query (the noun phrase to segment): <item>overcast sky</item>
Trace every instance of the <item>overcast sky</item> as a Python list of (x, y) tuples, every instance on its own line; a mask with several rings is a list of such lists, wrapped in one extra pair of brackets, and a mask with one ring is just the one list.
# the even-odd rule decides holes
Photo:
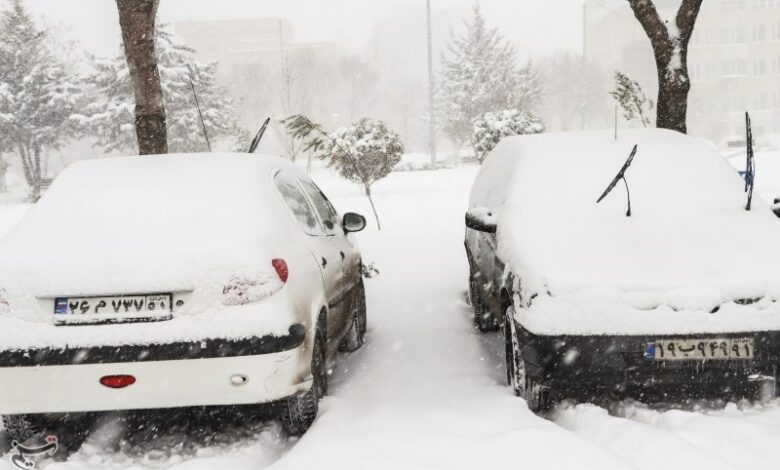
[[(296, 41), (335, 41), (357, 53), (363, 53), (372, 20), (415, 4), (424, 4), (424, 0), (161, 0), (159, 19), (163, 22), (194, 20), (272, 17), (287, 18), (294, 27)], [(579, 51), (581, 47), (581, 22), (582, 0), (481, 0), (480, 4), (484, 14), (490, 23), (500, 28), (504, 34), (516, 43), (520, 52), (525, 56), (536, 57), (558, 50)], [(77, 40), (88, 50), (98, 55), (110, 55), (116, 53), (119, 43), (119, 30), (115, 2), (111, 0), (24, 0), (36, 17), (44, 16), (49, 23), (62, 25), (71, 39)], [(469, 7), (474, 4), (474, 0), (432, 0), (433, 10)]]

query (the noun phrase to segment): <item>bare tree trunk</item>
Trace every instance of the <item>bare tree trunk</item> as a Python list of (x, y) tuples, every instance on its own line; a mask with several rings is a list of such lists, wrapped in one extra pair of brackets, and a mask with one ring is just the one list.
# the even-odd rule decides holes
[(690, 83), (687, 67), (687, 54), (688, 44), (703, 0), (683, 0), (677, 13), (674, 28), (669, 28), (660, 17), (652, 0), (628, 0), (634, 14), (650, 40), (654, 53), (658, 77), (657, 117), (656, 122), (657, 127), (671, 129), (686, 133), (687, 129), (686, 121), (688, 93), (690, 89)]
[(155, 154), (164, 154), (168, 152), (166, 118), (163, 93), (156, 59), (154, 42), (155, 20), (159, 0), (116, 0), (125, 51), (135, 99), (135, 124), (139, 151), (140, 155)]
[(377, 223), (377, 229), (381, 231), (381, 225), (378, 214), (371, 196), (371, 186), (367, 184), (367, 185), (364, 186), (366, 196), (367, 196), (376, 221)]
[(28, 158), (28, 154), (25, 147), (23, 143), (17, 143), (18, 147), (24, 175), (29, 188), (32, 190), (34, 183)]

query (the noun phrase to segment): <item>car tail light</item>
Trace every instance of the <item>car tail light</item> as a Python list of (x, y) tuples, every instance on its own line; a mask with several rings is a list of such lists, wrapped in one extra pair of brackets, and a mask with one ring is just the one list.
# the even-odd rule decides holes
[(273, 259), (272, 264), (275, 269), (277, 274), (282, 282), (285, 283), (287, 282), (289, 275), (289, 271), (287, 263), (284, 259)]
[(108, 376), (105, 376), (100, 379), (100, 383), (106, 387), (115, 389), (124, 388), (128, 386), (132, 385), (136, 382), (136, 378), (131, 375), (112, 375)]
[(274, 270), (275, 274), (268, 271), (247, 275), (235, 276), (223, 289), (223, 304), (228, 306), (243, 305), (259, 301), (271, 296), (280, 290), (289, 278), (289, 270), (286, 262), (282, 259), (273, 259), (271, 263)]

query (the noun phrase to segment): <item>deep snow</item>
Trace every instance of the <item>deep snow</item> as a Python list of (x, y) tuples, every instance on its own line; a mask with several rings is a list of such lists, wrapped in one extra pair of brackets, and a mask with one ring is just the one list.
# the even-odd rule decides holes
[[(193, 437), (181, 432), (154, 433), (141, 443), (125, 446), (121, 452), (104, 450), (101, 438), (111, 432), (105, 429), (65, 463), (45, 463), (48, 470), (174, 468), (178, 470), (230, 469), (476, 469), (493, 468), (610, 469), (776, 468), (776, 444), (780, 439), (780, 403), (688, 411), (657, 411), (645, 406), (621, 403), (609, 412), (594, 405), (560, 406), (549, 421), (534, 415), (505, 385), (501, 334), (482, 335), (473, 330), (465, 295), (467, 269), (463, 248), (463, 216), (476, 166), (452, 170), (395, 173), (372, 187), (385, 230), (375, 231), (368, 206), (357, 187), (326, 174), (315, 177), (341, 211), (354, 210), (367, 214), (371, 227), (359, 236), (365, 260), (375, 263), (381, 274), (367, 282), (369, 329), (366, 346), (355, 354), (340, 356), (331, 378), (330, 396), (322, 402), (320, 416), (308, 433), (298, 441), (281, 438), (278, 426), (270, 421), (247, 429), (229, 428), (207, 438), (184, 443)], [(0, 464), (1, 470), (12, 469), (6, 458)]]

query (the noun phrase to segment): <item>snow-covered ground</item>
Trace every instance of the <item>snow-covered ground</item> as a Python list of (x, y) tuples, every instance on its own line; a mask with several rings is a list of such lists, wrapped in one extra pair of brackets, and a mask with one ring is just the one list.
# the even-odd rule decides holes
[[(476, 166), (447, 170), (394, 173), (373, 188), (383, 228), (380, 233), (372, 226), (360, 235), (365, 261), (374, 263), (382, 274), (368, 281), (369, 330), (365, 347), (354, 354), (341, 356), (331, 378), (330, 395), (322, 403), (320, 416), (305, 437), (289, 440), (282, 437), (278, 426), (271, 421), (248, 427), (230, 426), (213, 433), (151, 432), (122, 446), (122, 451), (105, 450), (104, 439), (112, 433), (109, 425), (66, 462), (44, 462), (47, 470), (174, 468), (180, 470), (223, 469), (444, 469), (541, 468), (559, 469), (752, 469), (777, 468), (777, 448), (780, 437), (780, 403), (683, 410), (658, 410), (642, 405), (619, 403), (607, 409), (592, 405), (560, 405), (549, 420), (534, 415), (504, 384), (503, 344), (500, 334), (482, 335), (473, 330), (465, 295), (467, 268), (463, 248), (463, 217)], [(314, 175), (342, 212), (356, 209), (372, 221), (370, 210), (358, 187), (327, 174)], [(6, 208), (0, 207), (0, 228), (5, 222)], [(4, 458), (0, 470), (13, 468)]]

